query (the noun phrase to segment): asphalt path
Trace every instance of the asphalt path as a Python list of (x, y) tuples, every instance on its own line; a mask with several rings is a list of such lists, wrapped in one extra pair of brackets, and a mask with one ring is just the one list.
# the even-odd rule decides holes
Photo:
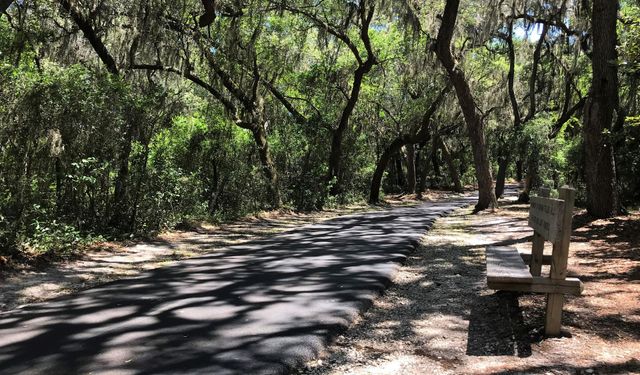
[[(113, 282), (72, 295), (0, 314), (0, 374), (282, 374), (316, 357), (335, 335), (344, 330), (390, 282), (394, 274), (420, 238), (436, 219), (463, 205), (474, 203), (473, 197), (452, 201), (345, 216), (280, 234), (268, 239), (255, 241), (213, 252), (209, 255), (178, 262), (173, 265), (144, 273), (138, 277)], [(213, 246), (200, 239), (193, 246)]]

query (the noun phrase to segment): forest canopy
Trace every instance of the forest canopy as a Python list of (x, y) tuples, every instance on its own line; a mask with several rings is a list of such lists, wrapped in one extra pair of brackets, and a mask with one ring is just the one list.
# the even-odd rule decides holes
[(317, 210), (362, 199), (376, 204), (389, 194), (422, 194), (427, 187), (462, 192), (468, 185), (479, 189), (478, 210), (495, 206), (507, 180), (523, 181), (519, 199), (526, 202), (532, 190), (543, 185), (555, 188), (568, 184), (578, 188), (577, 202), (596, 217), (608, 217), (638, 206), (640, 199), (640, 117), (637, 91), (640, 74), (640, 3), (633, 1), (588, 0), (539, 1), (230, 0), (143, 0), (131, 2), (108, 0), (1, 0), (0, 12), (0, 255), (69, 250), (96, 239), (146, 234), (193, 220), (223, 220), (266, 209)]

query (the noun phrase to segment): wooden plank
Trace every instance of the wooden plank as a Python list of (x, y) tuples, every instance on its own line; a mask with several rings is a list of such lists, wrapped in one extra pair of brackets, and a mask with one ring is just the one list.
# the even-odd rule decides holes
[[(570, 240), (572, 228), (572, 217), (576, 190), (565, 186), (559, 190), (560, 197), (565, 203), (562, 211), (560, 236), (556, 242), (554, 240), (550, 278), (555, 281), (566, 279)], [(556, 336), (560, 335), (563, 304), (564, 302), (564, 295), (559, 293), (547, 294), (545, 330), (546, 335), (551, 336)]]
[(524, 263), (517, 250), (515, 247), (506, 247), (488, 246), (486, 249), (487, 279), (488, 283), (501, 282), (509, 282), (515, 279), (518, 280), (532, 280), (532, 276), (529, 272), (528, 268)]
[(530, 258), (525, 263), (529, 264), (529, 268), (531, 275), (536, 276), (540, 276), (542, 268), (544, 255), (543, 256), (544, 246), (544, 237), (534, 230), (534, 234), (532, 240), (532, 252)]
[[(532, 254), (526, 253), (520, 253), (521, 258), (522, 258), (524, 263), (526, 264), (530, 264), (532, 256)], [(542, 255), (542, 260), (541, 264), (544, 265), (551, 265), (552, 257), (551, 255)], [(538, 275), (533, 275), (532, 273), (532, 276), (540, 276)]]
[(528, 225), (532, 228), (545, 239), (555, 243), (560, 238), (562, 227), (562, 214), (564, 210), (565, 201), (558, 199), (539, 197), (531, 197), (530, 202), (530, 207)]
[(557, 293), (555, 294), (548, 294), (547, 297), (546, 311), (545, 332), (546, 336), (559, 336), (561, 333), (561, 329), (562, 311), (564, 300), (564, 295)]
[(561, 232), (562, 236), (553, 244), (552, 263), (550, 277), (554, 279), (563, 279), (566, 277), (572, 225), (573, 210), (576, 191), (573, 189), (566, 187), (560, 188), (560, 197), (565, 202), (561, 216)]
[[(544, 262), (544, 257), (543, 253), (544, 249), (544, 243), (545, 239), (541, 234), (534, 230), (534, 234), (532, 240), (532, 245), (531, 256), (527, 259), (523, 258), (526, 264), (529, 264), (529, 269), (532, 276), (540, 276)], [(550, 189), (545, 187), (541, 187), (538, 191), (538, 197), (549, 198), (550, 196)]]
[(494, 282), (488, 282), (489, 289), (515, 291), (529, 293), (552, 294), (563, 294), (579, 296), (583, 290), (583, 284), (579, 279), (571, 278), (564, 280), (552, 280), (546, 277), (533, 277), (533, 279), (526, 280), (514, 278), (508, 281)]

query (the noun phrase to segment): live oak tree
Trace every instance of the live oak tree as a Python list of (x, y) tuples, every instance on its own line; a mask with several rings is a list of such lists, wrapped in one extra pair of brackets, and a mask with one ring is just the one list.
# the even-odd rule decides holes
[[(408, 146), (413, 147), (414, 144), (427, 142), (431, 135), (431, 126), (432, 118), (449, 91), (448, 85), (440, 92), (423, 115), (418, 119), (418, 123), (411, 127), (409, 132), (400, 134), (389, 144), (385, 148), (378, 160), (375, 171), (372, 178), (369, 197), (369, 203), (379, 203), (380, 188), (383, 174), (393, 155), (397, 154), (403, 146)], [(408, 191), (413, 192), (413, 188)], [(415, 180), (415, 171), (413, 177)]]
[(476, 179), (478, 184), (479, 196), (478, 202), (475, 207), (476, 211), (498, 206), (493, 186), (493, 179), (488, 156), (482, 115), (478, 112), (476, 103), (464, 73), (453, 56), (451, 44), (455, 28), (459, 5), (459, 0), (447, 0), (442, 17), (442, 21), (434, 47), (435, 52), (446, 71), (455, 89), (458, 100), (465, 119), (469, 138), (472, 148), (475, 167)]
[[(268, 189), (267, 194), (270, 198), (272, 208), (279, 208), (282, 204), (278, 175), (271, 153), (266, 128), (268, 122), (263, 95), (264, 87), (261, 83), (262, 78), (256, 51), (256, 44), (263, 28), (262, 19), (258, 17), (257, 23), (250, 19), (245, 25), (241, 21), (246, 18), (240, 9), (232, 10), (226, 8), (229, 13), (224, 16), (231, 21), (224, 23), (228, 26), (214, 37), (200, 30), (201, 22), (197, 25), (190, 24), (188, 20), (183, 22), (169, 15), (163, 15), (166, 20), (165, 31), (176, 37), (169, 43), (182, 46), (181, 68), (161, 63), (147, 63), (135, 62), (131, 65), (131, 69), (169, 72), (185, 78), (203, 89), (222, 105), (235, 125), (250, 132), (254, 140)], [(215, 79), (213, 83), (202, 77), (194, 70), (199, 66), (204, 66)], [(248, 37), (244, 39), (240, 27), (253, 25)], [(229, 58), (233, 59), (233, 64), (229, 64)]]
[[(372, 44), (370, 34), (371, 23), (376, 11), (376, 2), (371, 0), (362, 0), (356, 3), (349, 2), (344, 6), (337, 6), (336, 9), (344, 9), (348, 15), (344, 20), (341, 13), (331, 15), (325, 10), (305, 4), (298, 4), (286, 1), (274, 2), (276, 7), (304, 17), (314, 24), (318, 29), (330, 35), (349, 50), (356, 62), (350, 89), (346, 88), (342, 91), (346, 101), (336, 120), (325, 120), (325, 123), (335, 123), (330, 127), (331, 133), (331, 146), (328, 158), (328, 169), (326, 182), (330, 186), (329, 193), (334, 196), (342, 192), (344, 173), (342, 169), (343, 161), (343, 143), (345, 134), (348, 130), (351, 118), (360, 96), (364, 78), (378, 62)], [(351, 25), (355, 25), (359, 41), (353, 40), (350, 35)], [(291, 110), (292, 106), (288, 103), (283, 104)], [(276, 97), (282, 100), (284, 96), (276, 94)]]
[[(520, 194), (519, 201), (528, 202), (530, 192), (536, 183), (539, 160), (536, 150), (528, 150), (521, 140), (523, 127), (538, 116), (545, 113), (557, 113), (556, 119), (551, 125), (550, 137), (555, 137), (559, 130), (583, 108), (586, 99), (576, 87), (575, 78), (580, 75), (578, 61), (575, 57), (581, 51), (578, 44), (567, 51), (573, 54), (574, 60), (567, 65), (557, 53), (559, 49), (566, 49), (567, 40), (570, 36), (581, 35), (578, 31), (570, 29), (564, 22), (567, 16), (566, 1), (557, 5), (541, 3), (523, 3), (513, 2), (506, 6), (505, 32), (499, 32), (498, 36), (506, 45), (506, 53), (508, 57), (507, 92), (513, 120), (512, 137), (508, 137), (510, 143), (502, 146), (496, 182), (496, 196), (500, 197), (503, 193), (507, 169), (514, 155), (524, 159), (526, 168), (526, 176), (524, 180), (524, 188)], [(517, 93), (518, 78), (515, 73), (517, 61), (514, 33), (519, 30), (535, 35), (538, 41), (531, 42), (534, 47), (531, 55), (524, 55), (525, 61), (530, 61), (529, 75), (520, 77), (526, 87), (522, 96)], [(560, 70), (546, 68), (545, 64), (562, 66)], [(526, 34), (524, 40), (519, 40), (520, 45), (530, 43)], [(563, 77), (563, 81), (544, 76), (553, 74), (556, 78)], [(541, 85), (543, 81), (549, 90), (542, 90)], [(558, 34), (556, 30), (565, 30), (566, 34)], [(520, 169), (524, 160), (519, 160), (518, 165)], [(563, 101), (555, 99), (558, 95)]]

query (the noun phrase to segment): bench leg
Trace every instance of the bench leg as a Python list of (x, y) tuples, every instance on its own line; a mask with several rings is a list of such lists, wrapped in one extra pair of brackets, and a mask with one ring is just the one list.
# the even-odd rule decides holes
[(540, 276), (543, 262), (544, 243), (544, 239), (541, 235), (534, 231), (532, 242), (532, 254), (529, 265), (531, 276)]
[(548, 336), (559, 336), (561, 331), (561, 323), (564, 298), (564, 294), (548, 294), (547, 297), (546, 313), (545, 334)]

